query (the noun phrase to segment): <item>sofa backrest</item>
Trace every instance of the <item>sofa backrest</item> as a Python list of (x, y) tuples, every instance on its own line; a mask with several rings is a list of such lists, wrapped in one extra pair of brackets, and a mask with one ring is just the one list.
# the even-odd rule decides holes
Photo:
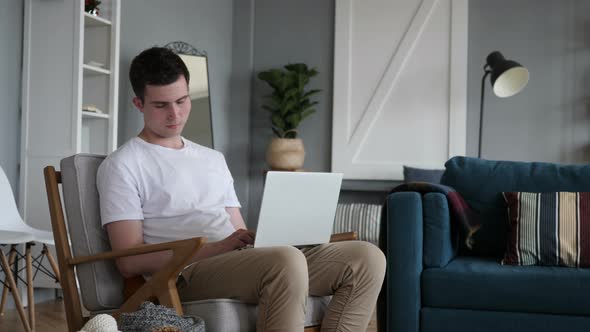
[(474, 236), (474, 245), (473, 250), (461, 252), (479, 256), (501, 257), (505, 250), (508, 232), (508, 218), (507, 207), (501, 193), (507, 191), (544, 192), (569, 191), (590, 191), (590, 165), (570, 165), (536, 162), (495, 161), (466, 157), (453, 157), (444, 164), (446, 169), (441, 179), (441, 183), (452, 187), (460, 193), (470, 206), (483, 227)]
[[(66, 213), (68, 230), (72, 251), (74, 257), (90, 255), (111, 251), (108, 235), (101, 225), (99, 202), (99, 196), (96, 186), (96, 176), (98, 168), (105, 156), (82, 154), (77, 154), (62, 160), (60, 165), (62, 181), (63, 197)], [(76, 267), (76, 272), (80, 289), (82, 301), (89, 311), (98, 311), (118, 308), (123, 302), (123, 279), (112, 259), (88, 264), (81, 264)]]

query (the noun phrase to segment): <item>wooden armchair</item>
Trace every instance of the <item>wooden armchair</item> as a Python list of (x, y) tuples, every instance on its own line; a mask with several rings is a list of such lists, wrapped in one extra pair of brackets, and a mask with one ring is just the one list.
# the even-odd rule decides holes
[[(208, 331), (225, 331), (230, 330), (251, 331), (255, 330), (256, 306), (229, 299), (216, 299), (181, 303), (176, 287), (177, 277), (195, 253), (207, 241), (204, 237), (151, 245), (143, 245), (126, 250), (112, 251), (109, 246), (108, 237), (101, 225), (96, 184), (96, 172), (104, 156), (80, 154), (61, 160), (61, 172), (56, 171), (53, 166), (45, 166), (44, 173), (53, 232), (55, 240), (67, 319), (68, 331), (79, 331), (87, 319), (83, 318), (80, 298), (91, 314), (108, 313), (116, 317), (125, 312), (135, 311), (143, 301), (156, 298), (161, 304), (175, 309), (179, 315), (184, 313), (202, 317), (206, 322)], [(172, 249), (173, 257), (166, 267), (152, 276), (148, 281), (138, 283), (126, 282), (118, 272), (114, 262), (116, 258), (153, 252)], [(305, 332), (319, 331), (319, 324), (330, 298), (318, 297), (309, 297)], [(356, 240), (356, 232), (334, 234), (330, 241)], [(66, 225), (59, 188), (61, 182), (63, 191), (63, 200), (66, 208), (68, 227)], [(128, 296), (124, 297), (126, 285)], [(79, 293), (76, 280), (81, 288)]]

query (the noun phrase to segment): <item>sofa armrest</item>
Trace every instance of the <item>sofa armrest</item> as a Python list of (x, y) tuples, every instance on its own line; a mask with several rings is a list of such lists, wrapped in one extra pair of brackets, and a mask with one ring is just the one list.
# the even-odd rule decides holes
[(423, 248), (424, 252), (424, 267), (427, 268), (435, 267), (440, 268), (445, 267), (457, 254), (457, 244), (458, 238), (452, 228), (448, 203), (446, 196), (440, 193), (427, 193), (422, 197), (423, 206), (424, 228), (424, 244)]
[[(421, 194), (414, 192), (398, 192), (387, 196), (387, 209), (382, 212), (386, 214), (381, 230), (383, 232), (382, 237), (385, 241), (383, 245), (387, 259), (386, 281), (384, 285), (386, 305), (382, 309), (378, 318), (380, 331), (419, 331), (419, 325), (421, 302), (420, 277), (423, 267), (423, 207)], [(384, 321), (386, 329), (381, 328)]]

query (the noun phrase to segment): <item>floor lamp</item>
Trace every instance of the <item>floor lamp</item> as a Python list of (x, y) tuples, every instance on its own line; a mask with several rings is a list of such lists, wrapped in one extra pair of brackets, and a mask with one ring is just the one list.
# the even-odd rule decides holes
[(494, 94), (499, 97), (504, 98), (512, 96), (518, 93), (527, 85), (529, 78), (529, 73), (527, 69), (520, 64), (514, 61), (505, 59), (503, 55), (498, 51), (494, 51), (487, 56), (484, 68), (484, 74), (482, 78), (481, 87), (480, 113), (479, 124), (479, 128), (478, 157), (481, 158), (483, 122), (483, 118), (485, 83), (486, 77), (491, 74), (490, 79)]

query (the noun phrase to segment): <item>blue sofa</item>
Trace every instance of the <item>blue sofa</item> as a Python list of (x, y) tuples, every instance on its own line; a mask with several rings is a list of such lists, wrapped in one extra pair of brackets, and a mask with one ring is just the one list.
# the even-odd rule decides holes
[(381, 312), (380, 330), (390, 332), (465, 331), (590, 331), (590, 269), (538, 266), (504, 266), (500, 264), (506, 244), (508, 228), (507, 208), (501, 195), (502, 191), (550, 192), (555, 191), (590, 191), (590, 165), (567, 165), (483, 160), (464, 157), (455, 157), (447, 161), (441, 183), (453, 187), (464, 197), (483, 226), (474, 236), (475, 244), (471, 251), (463, 247), (451, 222), (446, 197), (439, 193), (420, 194), (415, 192), (397, 192), (387, 197), (386, 225), (383, 229), (388, 263), (387, 275), (384, 288), (385, 302)]

